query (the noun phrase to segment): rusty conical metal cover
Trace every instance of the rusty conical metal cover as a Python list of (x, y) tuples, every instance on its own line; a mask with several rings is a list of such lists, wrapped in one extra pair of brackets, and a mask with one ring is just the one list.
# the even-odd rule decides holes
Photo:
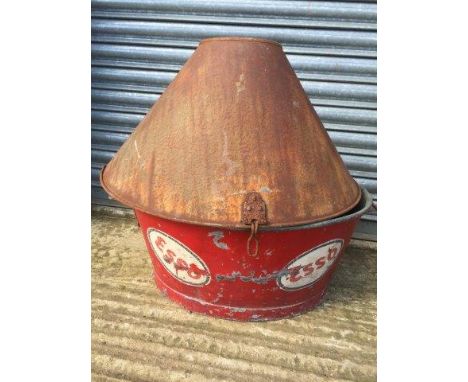
[[(110, 162), (101, 172), (101, 184), (111, 196), (129, 206), (160, 217), (197, 224), (238, 228), (247, 226), (242, 214), (251, 213), (265, 214), (258, 222), (272, 227), (291, 226), (324, 220), (343, 214), (353, 208), (359, 202), (361, 190), (350, 175), (318, 117), (279, 44), (271, 41), (246, 38), (215, 38), (203, 40), (173, 81)], [(244, 203), (248, 198), (257, 204), (253, 210)]]

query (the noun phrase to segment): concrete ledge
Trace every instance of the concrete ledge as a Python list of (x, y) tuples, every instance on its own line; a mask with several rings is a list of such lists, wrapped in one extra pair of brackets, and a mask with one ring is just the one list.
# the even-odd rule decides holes
[(311, 312), (291, 319), (258, 323), (240, 323), (191, 314), (169, 300), (156, 290), (152, 277), (152, 266), (141, 234), (132, 213), (108, 214), (104, 209), (93, 210), (92, 225), (92, 372), (94, 381), (231, 381), (235, 382), (304, 381), (376, 381), (376, 252), (371, 248), (348, 247), (323, 302)]

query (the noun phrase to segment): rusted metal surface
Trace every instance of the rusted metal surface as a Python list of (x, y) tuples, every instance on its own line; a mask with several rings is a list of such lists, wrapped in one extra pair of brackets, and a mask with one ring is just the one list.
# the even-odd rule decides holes
[(110, 195), (124, 204), (150, 214), (183, 222), (233, 228), (247, 228), (242, 219), (242, 205), (246, 194), (253, 191), (260, 193), (268, 211), (269, 227), (284, 227), (317, 222), (341, 215), (354, 207), (360, 199), (360, 189), (348, 172), (290, 65), (279, 44), (264, 40), (241, 38), (219, 38), (204, 40), (160, 98), (101, 174), (101, 182)]

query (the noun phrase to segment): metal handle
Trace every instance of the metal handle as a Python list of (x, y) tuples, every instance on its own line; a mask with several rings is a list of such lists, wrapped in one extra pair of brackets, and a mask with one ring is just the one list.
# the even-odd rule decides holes
[[(247, 241), (247, 252), (250, 256), (255, 257), (258, 255), (259, 245), (259, 241), (256, 235), (257, 235), (258, 227), (258, 222), (257, 220), (253, 220), (251, 224), (251, 232), (249, 237)], [(252, 239), (254, 240), (255, 244), (255, 251), (251, 253), (251, 245)]]
[[(247, 241), (247, 253), (251, 256), (255, 257), (258, 255), (259, 247), (259, 241), (257, 237), (257, 233), (259, 224), (268, 224), (266, 215), (267, 213), (266, 204), (259, 193), (255, 192), (250, 192), (246, 194), (242, 207), (241, 214), (241, 221), (245, 224), (250, 225), (251, 229), (250, 235)], [(253, 240), (255, 242), (255, 246), (254, 251), (252, 251), (251, 244)]]

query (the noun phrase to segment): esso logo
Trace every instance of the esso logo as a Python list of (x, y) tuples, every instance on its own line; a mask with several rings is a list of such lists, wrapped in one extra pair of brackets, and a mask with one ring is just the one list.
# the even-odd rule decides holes
[(206, 265), (197, 255), (184, 245), (164, 232), (152, 228), (147, 229), (147, 235), (153, 251), (159, 261), (172, 276), (183, 283), (195, 286), (202, 286), (210, 283), (210, 274)]
[(307, 251), (299, 256), (285, 267), (285, 272), (282, 272), (282, 276), (277, 279), (277, 283), (281, 289), (290, 291), (304, 288), (310, 286), (320, 279), (335, 261), (337, 258), (343, 246), (343, 240), (337, 239), (322, 244), (319, 246)]

